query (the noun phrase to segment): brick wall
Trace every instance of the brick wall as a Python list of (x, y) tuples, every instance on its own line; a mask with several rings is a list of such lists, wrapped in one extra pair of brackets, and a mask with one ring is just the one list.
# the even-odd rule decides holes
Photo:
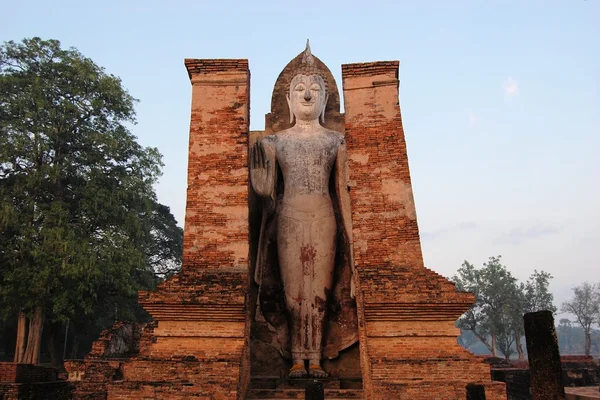
[(51, 399), (63, 400), (70, 399), (72, 387), (66, 382), (57, 380), (57, 376), (56, 371), (52, 368), (27, 364), (18, 364), (3, 362), (0, 365), (0, 400), (28, 400)]
[[(530, 374), (527, 361), (506, 361), (502, 359), (489, 357), (485, 360), (492, 365), (491, 372), (493, 381), (505, 382), (508, 400), (528, 400), (532, 399), (530, 384)], [(597, 386), (600, 381), (600, 366), (592, 357), (580, 356), (561, 356), (561, 362), (564, 387)]]
[(398, 62), (384, 62), (342, 65), (342, 70), (345, 112), (345, 130), (348, 150), (352, 206), (355, 262), (360, 267), (390, 265), (408, 266), (417, 268), (423, 266), (423, 262), (405, 142), (398, 97)]
[(2, 362), (1, 364), (0, 362), (0, 382), (17, 382), (17, 370), (18, 364), (15, 364), (6, 362)]
[(367, 397), (375, 399), (396, 399), (466, 398), (466, 384), (477, 383), (485, 385), (487, 399), (505, 399), (504, 384), (491, 382), (489, 367), (457, 344), (458, 329), (454, 325), (456, 319), (470, 307), (474, 299), (472, 294), (457, 292), (454, 284), (429, 269), (424, 268), (406, 147), (398, 98), (398, 61), (342, 65), (342, 73), (350, 180), (355, 268), (358, 276), (357, 306), (359, 314), (363, 379)]
[(43, 383), (20, 383), (6, 384), (0, 383), (0, 400), (40, 400), (44, 399), (63, 400), (71, 399), (71, 392), (72, 388), (70, 384), (66, 382), (47, 382)]
[[(248, 144), (249, 72), (246, 60), (185, 60), (192, 85), (192, 97), (183, 267), (181, 273), (162, 283), (156, 292), (140, 292), (139, 301), (158, 322), (136, 358), (115, 366), (85, 365), (87, 377), (77, 388), (82, 394), (92, 378), (105, 387), (108, 399), (138, 399), (204, 397), (214, 399), (232, 399), (244, 392), (251, 368), (247, 364), (250, 315), (248, 272), (249, 237), (247, 148)], [(467, 383), (484, 383), (488, 400), (506, 399), (504, 384), (491, 382), (489, 365), (483, 363), (455, 343), (459, 333), (453, 322), (474, 302), (471, 294), (459, 293), (451, 282), (424, 267), (398, 97), (398, 61), (342, 65), (345, 106), (345, 129), (348, 148), (354, 248), (356, 267), (361, 369), (366, 396), (370, 399), (398, 399), (465, 398)]]
[(245, 348), (247, 354), (247, 309), (249, 240), (248, 179), (247, 158), (249, 123), (249, 73), (247, 60), (208, 60), (186, 59), (185, 63), (192, 86), (191, 116), (188, 161), (188, 182), (184, 236), (183, 264), (181, 273), (162, 283), (155, 292), (140, 292), (139, 301), (158, 323), (152, 333), (153, 342), (141, 346), (138, 359), (125, 363), (122, 369), (124, 382), (112, 382), (107, 385), (108, 399), (148, 398), (184, 398), (192, 393), (214, 393), (214, 398), (235, 398), (241, 384), (241, 365)]
[(185, 63), (192, 85), (192, 96), (188, 168), (188, 179), (184, 239), (183, 268), (188, 270), (209, 269), (246, 271), (248, 266), (248, 191), (247, 146), (249, 126), (249, 72), (247, 60), (206, 60), (186, 59)]
[(57, 379), (56, 371), (52, 368), (27, 364), (16, 364), (8, 362), (0, 362), (0, 382), (20, 383), (41, 382), (47, 382), (56, 381)]
[(493, 381), (503, 382), (506, 384), (507, 400), (531, 400), (532, 398), (530, 391), (530, 373), (528, 369), (516, 369), (512, 368), (500, 369), (493, 369), (492, 367), (491, 374)]
[[(119, 324), (108, 331), (94, 344), (93, 352), (82, 362), (68, 363), (69, 379), (75, 388), (74, 399), (105, 399), (188, 398), (235, 399), (241, 385), (242, 355), (248, 352), (247, 308), (249, 235), (248, 222), (248, 181), (247, 158), (249, 118), (249, 73), (247, 60), (208, 60), (186, 59), (185, 63), (192, 86), (188, 163), (188, 182), (182, 272), (159, 284), (156, 292), (141, 291), (138, 295), (139, 302), (154, 318), (153, 324), (128, 330)], [(131, 359), (107, 361), (102, 360), (117, 347), (126, 348)], [(118, 335), (124, 336), (120, 342), (114, 342)]]
[(561, 361), (563, 373), (563, 381), (566, 386), (596, 386), (600, 384), (600, 362), (595, 361), (592, 356), (561, 356)]

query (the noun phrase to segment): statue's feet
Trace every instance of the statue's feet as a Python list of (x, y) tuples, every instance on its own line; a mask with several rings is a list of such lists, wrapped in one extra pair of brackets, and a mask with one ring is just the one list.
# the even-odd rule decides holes
[(318, 365), (310, 365), (309, 367), (309, 371), (308, 373), (310, 377), (315, 378), (327, 378), (328, 374), (317, 364)]
[(302, 364), (298, 363), (299, 364), (294, 364), (289, 373), (289, 378), (303, 378), (307, 376), (307, 372), (303, 363)]

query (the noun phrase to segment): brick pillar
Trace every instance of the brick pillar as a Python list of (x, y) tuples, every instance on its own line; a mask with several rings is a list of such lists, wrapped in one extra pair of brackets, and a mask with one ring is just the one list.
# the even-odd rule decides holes
[(404, 135), (398, 97), (398, 61), (342, 65), (342, 74), (345, 110), (345, 129), (348, 151), (353, 221), (354, 251), (356, 264), (361, 266), (398, 265), (422, 268), (423, 262)]
[(246, 272), (248, 267), (249, 238), (248, 229), (248, 186), (247, 153), (249, 125), (249, 98), (250, 74), (247, 60), (208, 60), (186, 59), (185, 63), (192, 85), (192, 95), (189, 152), (188, 157), (188, 182), (184, 238), (183, 266), (184, 270), (238, 270)]
[(550, 311), (545, 310), (531, 313), (524, 314), (524, 324), (530, 372), (531, 376), (531, 389), (533, 400), (561, 400), (565, 398), (565, 394), (562, 373), (562, 368), (553, 317)]
[[(249, 249), (247, 156), (249, 124), (249, 73), (247, 60), (186, 59), (185, 63), (192, 85), (192, 94), (188, 172), (188, 183), (182, 272), (159, 284), (155, 292), (139, 292), (139, 301), (158, 323), (153, 332), (153, 343), (141, 353), (143, 360), (134, 360), (123, 368), (124, 381), (144, 381), (144, 391), (155, 382), (168, 382), (175, 390), (208, 396), (212, 399), (234, 399), (243, 394), (249, 372), (247, 362), (249, 327), (247, 322), (248, 262)], [(161, 398), (180, 398), (166, 393), (156, 394)], [(132, 394), (130, 387), (115, 387), (115, 391), (121, 390)], [(141, 392), (136, 392), (136, 398), (142, 398)], [(173, 365), (168, 363), (177, 360)]]
[(485, 384), (490, 400), (506, 399), (503, 388), (491, 383), (489, 365), (483, 364), (457, 344), (458, 329), (454, 326), (456, 319), (470, 308), (474, 300), (473, 294), (457, 292), (454, 284), (424, 266), (411, 183), (406, 146), (399, 103), (398, 61), (342, 65), (342, 75), (345, 110), (345, 133), (348, 152), (349, 185), (352, 210), (353, 238), (357, 290), (356, 294), (363, 383), (366, 398), (370, 400), (397, 399), (426, 400), (433, 398), (465, 398), (467, 383)]

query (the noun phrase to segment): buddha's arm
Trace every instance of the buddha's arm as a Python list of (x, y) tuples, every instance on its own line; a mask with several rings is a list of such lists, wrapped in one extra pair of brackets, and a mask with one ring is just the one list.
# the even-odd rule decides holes
[(274, 200), (275, 192), (276, 166), (276, 156), (275, 147), (269, 140), (257, 139), (256, 143), (250, 148), (249, 155), (250, 178), (253, 188), (258, 195), (264, 197)]
[(339, 201), (340, 213), (344, 231), (348, 244), (348, 259), (352, 272), (352, 297), (354, 297), (354, 269), (353, 248), (352, 229), (351, 206), (348, 183), (347, 156), (345, 140), (342, 138), (337, 154), (335, 168), (336, 193)]

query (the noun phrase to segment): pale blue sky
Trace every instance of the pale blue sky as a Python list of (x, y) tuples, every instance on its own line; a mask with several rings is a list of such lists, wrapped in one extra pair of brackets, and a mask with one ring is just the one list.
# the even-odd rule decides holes
[(478, 266), (490, 256), (501, 254), (508, 269), (524, 281), (534, 269), (550, 271), (555, 277), (551, 285), (557, 306), (571, 295), (570, 288), (586, 280), (600, 282), (599, 246), (600, 233), (600, 0), (454, 1), (341, 1), (319, 2), (249, 1), (32, 1), (24, 2), (3, 2), (0, 41), (36, 36), (59, 39), (65, 47), (73, 46), (123, 80), (123, 84), (138, 100), (138, 123), (132, 130), (144, 145), (159, 147), (166, 165), (157, 190), (160, 201), (170, 206), (181, 225), (184, 217), (190, 100), (191, 88), (183, 63), (184, 58), (249, 58), (251, 73), (251, 129), (263, 129), (275, 78), (290, 59), (303, 50), (306, 38), (310, 38), (313, 52), (329, 66), (340, 85), (341, 63), (400, 59), (400, 99), (426, 266), (446, 276), (452, 276), (465, 258)]

